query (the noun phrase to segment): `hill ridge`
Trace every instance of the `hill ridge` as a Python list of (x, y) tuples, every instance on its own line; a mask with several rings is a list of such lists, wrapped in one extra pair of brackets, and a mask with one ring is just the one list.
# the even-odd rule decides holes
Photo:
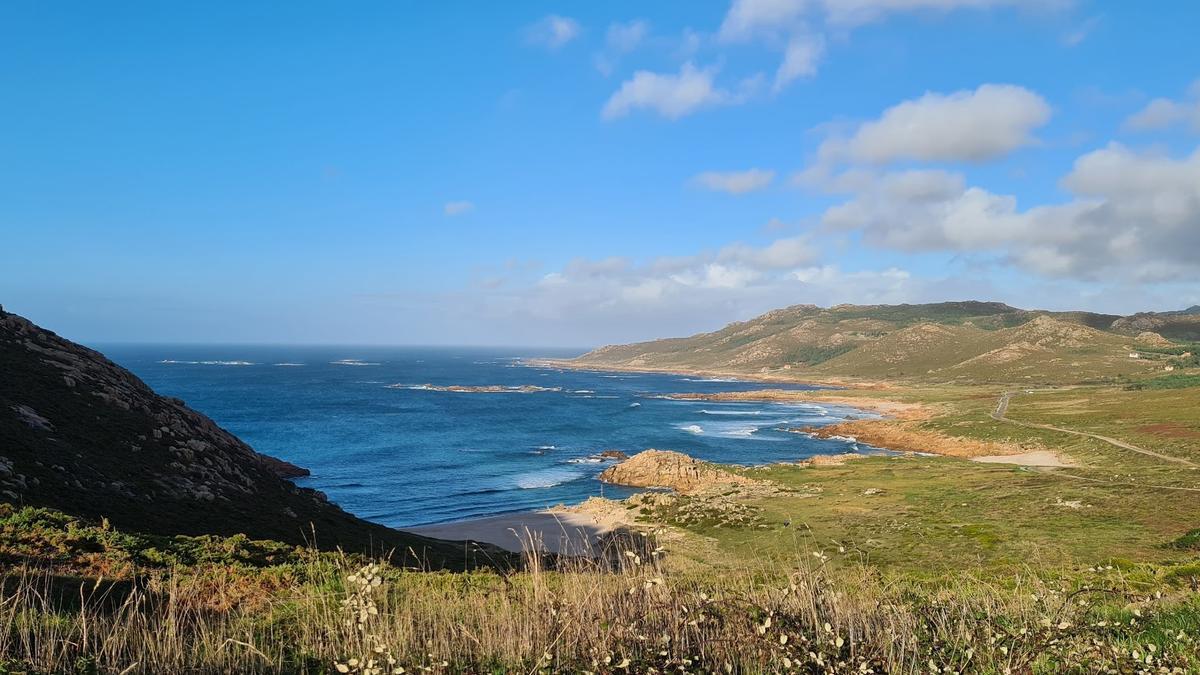
[(875, 305), (842, 304), (824, 308), (813, 305), (793, 305), (691, 336), (600, 347), (573, 360), (579, 366), (694, 370), (754, 374), (787, 372), (791, 375), (876, 377), (945, 377), (953, 379), (1018, 381), (1061, 381), (1132, 376), (1146, 373), (1158, 365), (1150, 359), (1138, 361), (1128, 356), (1137, 344), (1160, 347), (1170, 339), (1200, 339), (1200, 315), (1142, 313), (1128, 317), (1080, 311), (1060, 312), (1022, 309), (1000, 302), (967, 300), (925, 304)]
[(252, 538), (366, 551), (395, 549), (433, 565), (456, 564), (464, 559), (461, 546), (404, 533), (357, 518), (327, 500), (324, 494), (284, 479), (304, 472), (296, 466), (261, 454), (179, 399), (160, 396), (132, 373), (93, 350), (78, 345), (0, 308), (0, 475), (0, 500), (50, 508), (97, 521), (106, 519), (119, 527), (155, 535), (244, 534)]

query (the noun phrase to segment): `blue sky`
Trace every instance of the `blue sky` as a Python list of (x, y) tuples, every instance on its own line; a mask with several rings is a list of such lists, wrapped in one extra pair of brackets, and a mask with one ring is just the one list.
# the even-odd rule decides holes
[(1200, 20), (1198, 4), (1023, 0), (735, 0), (718, 2), (494, 3), (358, 3), (351, 9), (323, 3), (6, 3), (0, 10), (0, 246), (0, 303), (70, 337), (93, 342), (134, 341), (553, 345), (583, 346), (696, 332), (784, 305), (991, 299), (1028, 307), (1126, 312), (1200, 304), (1200, 52), (1192, 35)]

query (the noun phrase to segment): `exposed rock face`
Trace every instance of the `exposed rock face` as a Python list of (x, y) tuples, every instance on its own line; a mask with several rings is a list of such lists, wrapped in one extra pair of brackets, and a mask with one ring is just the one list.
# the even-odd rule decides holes
[(1140, 344), (1158, 347), (1170, 347), (1174, 344), (1159, 334), (1151, 331), (1144, 331), (1136, 336), (1136, 342)]
[(605, 470), (600, 475), (600, 480), (610, 483), (635, 487), (656, 487), (673, 489), (681, 493), (689, 493), (717, 484), (755, 484), (755, 480), (734, 474), (679, 452), (650, 449), (637, 454), (631, 458)]
[(53, 508), (86, 518), (106, 518), (124, 529), (161, 534), (236, 534), (301, 544), (313, 538), (322, 547), (419, 549), (432, 560), (462, 558), (461, 547), (402, 533), (355, 518), (327, 500), (321, 492), (297, 486), (281, 477), (307, 475), (307, 470), (259, 453), (177, 399), (158, 396), (136, 376), (97, 353), (0, 309), (0, 500)]

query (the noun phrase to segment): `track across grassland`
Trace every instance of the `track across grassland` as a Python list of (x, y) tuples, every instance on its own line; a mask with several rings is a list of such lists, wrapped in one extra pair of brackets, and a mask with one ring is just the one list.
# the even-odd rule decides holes
[(1093, 433), (1058, 427), (1046, 424), (1019, 421), (1006, 417), (1010, 401), (1015, 392), (1007, 391), (1002, 394), (995, 409), (990, 416), (995, 420), (1024, 427), (1048, 430), (1096, 439), (1119, 448), (1161, 460), (1178, 464), (1192, 468), (1200, 468), (1197, 464), (1189, 460), (1159, 453), (1136, 446), (1121, 440)]

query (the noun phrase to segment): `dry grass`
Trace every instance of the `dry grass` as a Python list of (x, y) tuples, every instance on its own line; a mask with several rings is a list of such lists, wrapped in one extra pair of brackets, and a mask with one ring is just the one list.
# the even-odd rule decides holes
[(1200, 608), (1192, 591), (1154, 594), (1125, 581), (1119, 570), (1097, 576), (1093, 584), (1053, 585), (1030, 575), (995, 585), (967, 577), (932, 586), (882, 579), (868, 568), (830, 571), (820, 555), (797, 557), (795, 567), (768, 572), (674, 573), (649, 537), (615, 542), (607, 557), (568, 560), (552, 571), (533, 556), (521, 572), (422, 573), (344, 557), (312, 556), (298, 582), (266, 602), (217, 611), (196, 600), (193, 578), (173, 573), (116, 587), (96, 580), (68, 582), (48, 574), (24, 573), (11, 578), (0, 601), (0, 660), (0, 672), (193, 673), (630, 672), (1095, 672), (1110, 667), (1125, 672), (1197, 672)]

